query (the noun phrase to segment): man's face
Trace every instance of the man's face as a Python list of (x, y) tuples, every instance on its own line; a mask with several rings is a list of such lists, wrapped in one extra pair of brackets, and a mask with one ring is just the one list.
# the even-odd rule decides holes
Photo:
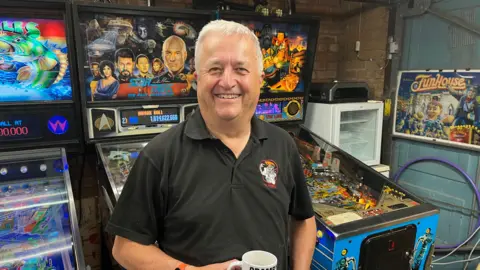
[(183, 69), (185, 61), (187, 56), (187, 52), (185, 51), (183, 46), (182, 41), (173, 39), (169, 42), (166, 47), (164, 53), (163, 51), (165, 65), (166, 65), (170, 72), (176, 73)]
[(470, 89), (468, 90), (467, 91), (467, 96), (469, 99), (473, 99), (476, 95), (475, 89)]
[(144, 74), (148, 73), (149, 69), (149, 65), (148, 58), (144, 57), (140, 57), (142, 58), (139, 58), (137, 64), (137, 69), (141, 72), (139, 73)]
[(127, 71), (131, 74), (133, 73), (133, 59), (128, 57), (126, 58), (120, 57), (118, 58), (117, 67), (120, 72)]
[(94, 77), (96, 77), (100, 76), (99, 66), (95, 64), (94, 66), (93, 64), (91, 70)]
[(258, 69), (254, 43), (248, 39), (238, 35), (233, 35), (226, 38), (220, 35), (211, 34), (205, 39), (198, 64), (197, 91), (198, 98), (202, 114), (207, 114), (212, 118), (227, 121), (233, 120), (241, 116), (250, 118), (253, 116), (259, 98), (261, 83), (263, 80), (263, 74)]

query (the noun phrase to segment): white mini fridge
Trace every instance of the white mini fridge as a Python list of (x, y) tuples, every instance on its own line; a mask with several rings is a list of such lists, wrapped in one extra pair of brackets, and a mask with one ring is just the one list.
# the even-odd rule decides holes
[(383, 112), (383, 102), (377, 101), (371, 101), (367, 102), (343, 103), (322, 103), (308, 102), (305, 120), (305, 126), (316, 134), (370, 166), (376, 165), (380, 164)]

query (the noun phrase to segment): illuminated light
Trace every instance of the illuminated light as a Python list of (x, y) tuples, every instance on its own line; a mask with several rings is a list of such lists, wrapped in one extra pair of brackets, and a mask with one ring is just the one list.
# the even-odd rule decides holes
[(68, 193), (65, 191), (61, 191), (63, 192), (52, 193), (54, 194), (46, 194), (34, 196), (31, 196), (19, 199), (9, 200), (5, 200), (7, 201), (0, 200), (1, 203), (2, 201), (2, 204), (8, 204), (12, 203), (25, 201), (39, 199), (44, 198), (53, 197), (61, 195), (65, 195)]
[(45, 164), (41, 164), (40, 166), (40, 170), (43, 172), (47, 170), (47, 165)]
[(16, 257), (12, 259), (1, 261), (0, 260), (0, 265), (4, 265), (10, 263), (14, 263), (14, 262), (26, 260), (54, 253), (60, 253), (60, 252), (72, 249), (73, 243), (69, 245), (59, 248), (46, 250), (46, 251), (41, 252), (31, 255), (20, 257)]
[(395, 248), (395, 242), (391, 240), (389, 240), (388, 245), (388, 251), (393, 251)]
[(323, 236), (323, 232), (320, 230), (317, 231), (317, 236), (318, 238), (322, 238)]
[(9, 208), (7, 209), (0, 209), (0, 213), (14, 211), (22, 210), (27, 209), (39, 207), (46, 206), (56, 205), (60, 204), (64, 204), (68, 203), (68, 200), (62, 200), (60, 201), (59, 201), (47, 203), (33, 204), (25, 206)]
[(3, 127), (5, 128), (0, 128), (0, 136), (8, 137), (11, 136), (17, 136), (28, 135), (29, 132), (28, 127)]
[(56, 135), (60, 135), (64, 134), (68, 131), (69, 125), (68, 121), (65, 117), (58, 115), (56, 115), (49, 119), (48, 124), (48, 128), (52, 133)]

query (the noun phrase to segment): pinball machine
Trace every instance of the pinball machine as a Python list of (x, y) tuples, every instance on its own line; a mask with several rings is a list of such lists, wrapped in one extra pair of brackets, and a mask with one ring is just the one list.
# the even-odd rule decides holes
[[(92, 4), (73, 4), (73, 14), (75, 23), (78, 27), (76, 32), (79, 75), (82, 81), (82, 107), (85, 119), (84, 127), (87, 144), (94, 145), (97, 153), (99, 169), (98, 177), (102, 226), (106, 225), (120, 195), (130, 171), (139, 153), (154, 136), (165, 131), (183, 121), (188, 114), (196, 107), (196, 84), (194, 78), (194, 48), (199, 31), (211, 18), (211, 13), (199, 11), (170, 9), (151, 7), (137, 7), (108, 4), (94, 3)], [(113, 242), (111, 236), (104, 234), (107, 248), (111, 249)]]
[(7, 1), (0, 2), (0, 188), (0, 269), (85, 269), (85, 265), (73, 194), (67, 155), (77, 155), (83, 152), (77, 83), (73, 38), (71, 20), (71, 7), (68, 1), (53, 0), (39, 1)]
[(431, 260), (439, 215), (439, 210), (404, 189), (341, 149), (315, 134), (304, 126), (305, 112), (308, 105), (308, 96), (317, 40), (319, 21), (291, 16), (280, 18), (259, 16), (248, 12), (223, 11), (218, 14), (220, 18), (241, 22), (257, 34), (262, 49), (265, 77), (256, 114), (262, 120), (276, 124), (289, 131), (297, 145), (302, 162), (307, 186), (310, 193), (315, 214), (317, 229), (317, 239), (311, 269), (345, 270), (360, 269), (366, 270), (377, 269), (401, 270), (410, 269), (429, 269)]

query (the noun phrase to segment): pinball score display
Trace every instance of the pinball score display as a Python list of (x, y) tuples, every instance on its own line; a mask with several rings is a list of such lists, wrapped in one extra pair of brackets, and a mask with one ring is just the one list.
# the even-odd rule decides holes
[(122, 127), (125, 127), (142, 125), (146, 126), (162, 124), (172, 124), (180, 122), (180, 107), (161, 107), (163, 108), (151, 109), (129, 109), (121, 110), (120, 114), (122, 121)]

